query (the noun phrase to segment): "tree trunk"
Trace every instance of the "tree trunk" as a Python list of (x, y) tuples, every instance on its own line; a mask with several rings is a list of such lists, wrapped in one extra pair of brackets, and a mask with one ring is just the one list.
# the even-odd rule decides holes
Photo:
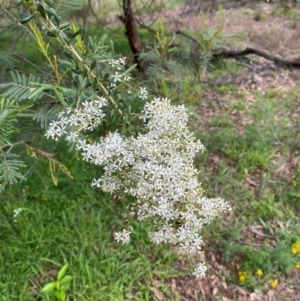
[(125, 27), (126, 31), (125, 33), (128, 38), (129, 44), (134, 56), (134, 60), (137, 65), (138, 70), (143, 73), (145, 71), (145, 67), (143, 62), (139, 55), (142, 51), (142, 46), (137, 32), (136, 25), (132, 8), (132, 1), (130, 0), (123, 0), (123, 11), (124, 15), (119, 17), (120, 19), (123, 23)]

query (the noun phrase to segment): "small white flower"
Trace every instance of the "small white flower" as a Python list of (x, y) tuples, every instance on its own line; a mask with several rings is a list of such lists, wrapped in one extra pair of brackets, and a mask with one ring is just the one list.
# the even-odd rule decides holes
[(147, 93), (148, 93), (146, 89), (147, 88), (141, 87), (140, 89), (140, 93), (139, 98), (143, 100), (146, 100), (148, 98)]
[(130, 241), (130, 237), (131, 231), (128, 231), (125, 229), (124, 228), (122, 232), (116, 232), (114, 233), (114, 237), (117, 242), (122, 242), (122, 244), (125, 244), (129, 242)]
[(122, 75), (121, 75), (117, 72), (116, 71), (114, 76), (113, 74), (111, 77), (113, 79), (114, 83), (119, 82), (121, 82)]
[(194, 270), (193, 275), (194, 275), (198, 278), (201, 277), (205, 277), (205, 274), (207, 270), (207, 265), (206, 267), (205, 262), (201, 263), (199, 263), (197, 268)]
[(119, 58), (119, 63), (124, 66), (125, 66), (126, 57), (123, 57)]
[(18, 208), (14, 210), (13, 209), (13, 214), (14, 222), (16, 222), (16, 219), (18, 215), (22, 212), (22, 208)]
[(101, 179), (93, 179), (92, 184), (91, 182), (91, 187), (95, 187), (96, 186), (98, 188), (102, 187), (101, 186)]

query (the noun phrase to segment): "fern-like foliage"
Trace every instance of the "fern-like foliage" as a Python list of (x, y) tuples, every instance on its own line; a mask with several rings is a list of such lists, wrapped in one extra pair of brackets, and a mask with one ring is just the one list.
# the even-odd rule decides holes
[(29, 117), (33, 116), (28, 111), (31, 105), (24, 105), (20, 106), (15, 100), (11, 100), (3, 98), (0, 98), (0, 192), (6, 185), (11, 184), (15, 184), (22, 180), (26, 180), (19, 169), (27, 166), (19, 159), (19, 155), (11, 153), (11, 151), (15, 144), (17, 144), (14, 140), (15, 135), (19, 132), (19, 128), (15, 126), (19, 118)]
[(20, 168), (25, 168), (26, 166), (23, 161), (19, 160), (19, 156), (15, 154), (9, 153), (5, 153), (1, 151), (0, 154), (0, 193), (3, 189), (7, 185), (17, 184), (18, 182), (26, 180), (26, 179), (20, 171)]
[(34, 101), (41, 97), (43, 90), (39, 90), (37, 94), (36, 87), (36, 83), (42, 83), (42, 79), (39, 77), (32, 75), (27, 76), (23, 74), (18, 71), (11, 71), (11, 76), (13, 80), (13, 82), (9, 83), (0, 84), (0, 90), (5, 89), (6, 89), (4, 93), (3, 92), (2, 97), (9, 99), (17, 99), (19, 103), (25, 100), (27, 100), (30, 96), (33, 101)]
[(41, 129), (45, 130), (48, 126), (51, 121), (56, 117), (61, 108), (58, 106), (51, 107), (51, 104), (47, 104), (41, 107), (36, 110), (33, 116), (33, 120), (39, 122), (40, 124)]
[(0, 66), (12, 69), (14, 66), (15, 61), (16, 63), (16, 59), (14, 59), (11, 55), (11, 54), (6, 51), (0, 51)]
[(32, 106), (30, 105), (26, 105), (20, 106), (16, 104), (16, 101), (2, 98), (0, 100), (0, 149), (4, 147), (6, 144), (11, 145), (12, 145), (11, 139), (10, 138), (13, 134), (17, 132), (16, 127), (16, 123), (18, 118), (25, 117), (31, 117), (31, 114), (26, 111)]

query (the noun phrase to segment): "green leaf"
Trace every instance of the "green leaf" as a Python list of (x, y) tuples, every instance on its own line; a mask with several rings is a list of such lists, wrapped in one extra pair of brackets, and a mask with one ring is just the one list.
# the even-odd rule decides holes
[(53, 86), (53, 91), (54, 91), (56, 95), (64, 106), (65, 106), (67, 105), (65, 101), (64, 100), (64, 96), (62, 92), (59, 88), (54, 88)]
[(67, 35), (62, 31), (60, 33), (61, 36), (68, 45), (69, 43), (69, 39)]
[(56, 37), (57, 36), (54, 32), (49, 31), (48, 30), (47, 35), (51, 37)]
[(90, 71), (92, 71), (95, 67), (97, 63), (96, 60), (93, 60), (91, 64)]
[(25, 24), (31, 20), (35, 15), (37, 12), (34, 12), (34, 13), (27, 17), (26, 17), (18, 22), (22, 23), (20, 24)]
[(59, 58), (59, 62), (68, 68), (74, 68), (74, 64), (72, 62), (60, 59)]
[(60, 281), (65, 275), (68, 268), (68, 264), (65, 264), (59, 271), (57, 276), (57, 280)]
[(72, 60), (73, 60), (73, 58), (69, 53), (65, 52), (64, 53), (66, 56), (68, 58)]
[(66, 276), (62, 278), (59, 282), (60, 286), (66, 286), (70, 284), (73, 279), (73, 276), (67, 275)]
[(66, 292), (63, 290), (59, 290), (55, 292), (55, 295), (58, 299), (63, 301), (64, 299), (65, 301), (66, 296)]
[(83, 32), (83, 28), (80, 28), (80, 29), (73, 34), (72, 34), (71, 38), (74, 38)]
[(37, 9), (40, 13), (43, 18), (46, 19), (46, 16), (44, 7), (39, 1), (37, 4)]
[(51, 7), (48, 12), (48, 15), (50, 19), (52, 15), (54, 17), (57, 24), (59, 27), (59, 17), (54, 9), (54, 8)]
[(49, 282), (51, 283), (47, 283), (42, 289), (41, 292), (50, 292), (54, 290), (55, 288), (56, 290), (56, 282)]
[(35, 98), (41, 95), (43, 92), (45, 88), (43, 87), (42, 87), (38, 89), (31, 94), (28, 98), (30, 100)]
[(63, 30), (69, 28), (70, 27), (70, 23), (68, 22), (64, 23), (59, 26), (59, 29)]
[(122, 76), (127, 74), (132, 71), (132, 70), (136, 68), (137, 64), (135, 64), (129, 68), (123, 73), (122, 72)]
[(106, 73), (103, 78), (103, 81), (106, 81), (109, 77), (109, 73)]

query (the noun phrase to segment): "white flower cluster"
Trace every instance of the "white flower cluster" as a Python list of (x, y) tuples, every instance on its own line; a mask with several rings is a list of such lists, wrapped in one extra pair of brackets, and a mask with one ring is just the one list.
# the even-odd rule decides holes
[(83, 131), (92, 130), (98, 126), (102, 122), (104, 115), (102, 111), (102, 107), (106, 105), (106, 99), (102, 97), (98, 97), (98, 98), (90, 101), (86, 101), (82, 103), (80, 107), (75, 109), (67, 108), (61, 112), (58, 116), (58, 120), (51, 122), (45, 136), (48, 138), (50, 137), (56, 140), (63, 135), (67, 135), (66, 139), (71, 142), (75, 142), (78, 136), (79, 132)]
[(116, 87), (118, 83), (130, 81), (132, 79), (125, 73), (119, 73), (120, 70), (124, 69), (125, 63), (126, 58), (124, 57), (122, 58), (109, 60), (111, 61), (109, 63), (113, 69), (116, 70), (112, 76), (111, 74), (111, 82), (110, 87), (112, 88)]
[[(198, 172), (194, 167), (193, 162), (196, 153), (204, 151), (204, 147), (201, 142), (194, 137), (187, 127), (188, 113), (184, 106), (173, 106), (168, 98), (156, 98), (152, 101), (145, 104), (144, 109), (140, 114), (140, 118), (144, 125), (138, 136), (124, 137), (118, 132), (110, 133), (98, 142), (88, 143), (80, 137), (79, 132), (96, 128), (102, 122), (104, 115), (101, 109), (108, 103), (104, 98), (100, 97), (91, 101), (86, 101), (74, 110), (68, 108), (59, 114), (58, 120), (51, 123), (45, 136), (57, 139), (65, 134), (67, 140), (75, 143), (77, 150), (81, 151), (84, 160), (102, 167), (104, 171), (102, 178), (93, 180), (91, 186), (96, 187), (113, 194), (124, 193), (135, 197), (136, 201), (128, 206), (127, 217), (142, 220), (152, 220), (152, 226), (149, 232), (150, 239), (155, 243), (170, 243), (178, 246), (181, 252), (186, 255), (192, 255), (199, 252), (203, 243), (200, 233), (202, 226), (208, 223), (221, 212), (229, 209), (228, 205), (221, 198), (214, 198), (210, 199), (203, 196), (203, 190), (197, 178)], [(123, 243), (129, 242), (132, 228), (115, 233), (115, 239)], [(207, 268), (202, 262), (195, 270), (195, 276), (203, 276)], [(146, 88), (140, 88), (139, 98), (145, 101), (148, 97)], [(114, 84), (122, 80), (122, 76), (117, 71), (111, 77)], [(124, 62), (112, 61), (113, 66), (117, 66)]]

